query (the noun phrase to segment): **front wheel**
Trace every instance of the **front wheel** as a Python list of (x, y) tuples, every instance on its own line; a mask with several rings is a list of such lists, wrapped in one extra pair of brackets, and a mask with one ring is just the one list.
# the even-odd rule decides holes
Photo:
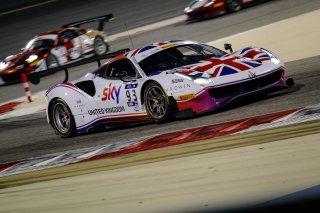
[(172, 109), (169, 98), (168, 97), (159, 84), (155, 82), (153, 82), (148, 84), (145, 90), (144, 95), (144, 102), (146, 109), (147, 112), (152, 119), (154, 121), (158, 123), (163, 123), (169, 121), (172, 117)]
[(64, 138), (73, 136), (76, 132), (75, 120), (67, 104), (61, 99), (56, 99), (58, 100), (55, 100), (51, 108), (51, 123), (57, 134)]
[(229, 12), (236, 12), (240, 10), (241, 10), (242, 6), (241, 0), (227, 0), (227, 8)]

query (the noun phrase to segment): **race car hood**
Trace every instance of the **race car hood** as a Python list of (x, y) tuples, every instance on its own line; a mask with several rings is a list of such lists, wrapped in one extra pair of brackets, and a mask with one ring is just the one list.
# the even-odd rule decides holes
[(37, 50), (33, 50), (24, 52), (17, 53), (19, 54), (9, 56), (7, 57), (1, 62), (2, 66), (0, 70), (0, 72), (5, 72), (14, 68), (21, 65), (24, 65), (26, 61), (31, 55), (35, 55), (37, 57), (41, 57), (48, 51), (45, 49), (41, 49)]
[(245, 57), (232, 55), (228, 55), (220, 58), (215, 58), (215, 57), (199, 61), (199, 62), (185, 66), (181, 67), (175, 69), (176, 72), (189, 76), (198, 77), (215, 78), (230, 75), (236, 74), (242, 72), (246, 72), (254, 69), (258, 67), (263, 66), (263, 61), (267, 61), (265, 60), (253, 59)]
[(19, 64), (24, 63), (24, 61), (31, 55), (35, 55), (33, 54), (38, 55), (40, 51), (41, 50), (30, 50), (32, 51), (21, 52), (15, 55), (9, 56), (3, 60), (5, 61), (3, 62), (10, 62), (15, 64)]

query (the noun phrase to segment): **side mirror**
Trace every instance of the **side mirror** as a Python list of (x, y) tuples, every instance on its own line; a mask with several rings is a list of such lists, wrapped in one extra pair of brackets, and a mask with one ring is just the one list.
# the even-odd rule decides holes
[(29, 82), (30, 82), (35, 85), (38, 85), (40, 82), (40, 78), (39, 73), (35, 72), (33, 73), (26, 74), (28, 75), (28, 78)]
[(117, 73), (114, 75), (120, 79), (120, 80), (126, 82), (130, 82), (123, 79), (126, 77), (128, 77), (128, 73), (125, 71), (121, 71)]
[(233, 52), (232, 45), (229, 43), (225, 43), (224, 46), (224, 48), (226, 51), (229, 50), (231, 54)]

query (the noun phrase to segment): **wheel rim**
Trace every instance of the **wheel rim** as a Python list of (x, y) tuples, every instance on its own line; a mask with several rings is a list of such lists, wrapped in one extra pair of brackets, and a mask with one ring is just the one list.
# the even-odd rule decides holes
[(147, 91), (146, 95), (146, 99), (147, 107), (148, 111), (153, 118), (160, 119), (165, 115), (167, 108), (166, 96), (165, 95), (162, 90), (158, 87), (152, 87)]
[(241, 5), (239, 1), (237, 0), (231, 0), (229, 3), (230, 10), (233, 11), (237, 11), (241, 9)]
[(53, 117), (55, 126), (59, 132), (63, 134), (68, 132), (70, 128), (70, 116), (69, 112), (67, 108), (64, 104), (60, 103), (57, 103), (54, 107), (53, 113)]
[(94, 44), (95, 52), (99, 55), (101, 55), (105, 53), (107, 48), (106, 45), (102, 39), (98, 38), (98, 40), (97, 38)]
[(49, 57), (48, 60), (48, 68), (54, 68), (59, 66), (58, 62), (57, 61), (54, 57)]

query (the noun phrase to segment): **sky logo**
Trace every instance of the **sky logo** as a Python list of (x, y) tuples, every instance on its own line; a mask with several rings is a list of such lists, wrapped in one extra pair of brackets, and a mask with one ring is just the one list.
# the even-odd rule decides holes
[(119, 98), (121, 86), (117, 88), (115, 87), (117, 86), (112, 86), (112, 83), (110, 83), (108, 87), (106, 87), (103, 91), (103, 96), (101, 100), (103, 101), (112, 100), (110, 99), (115, 100), (116, 100), (116, 103), (119, 104)]

